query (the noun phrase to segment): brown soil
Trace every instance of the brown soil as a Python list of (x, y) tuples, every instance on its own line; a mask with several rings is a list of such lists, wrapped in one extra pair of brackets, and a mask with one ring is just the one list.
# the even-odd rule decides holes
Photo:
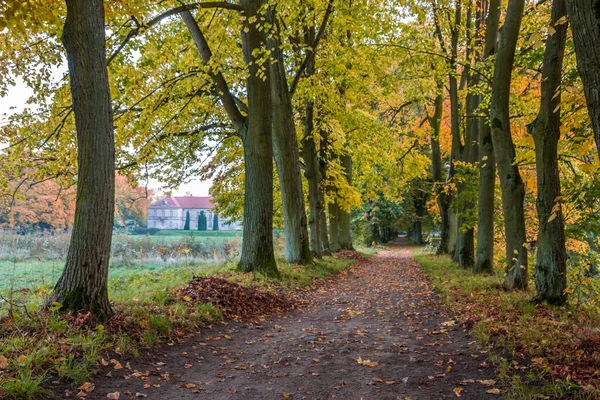
[(87, 395), (87, 399), (106, 399), (108, 394), (119, 392), (121, 399), (142, 398), (167, 400), (172, 399), (357, 399), (371, 400), (388, 399), (499, 399), (500, 395), (485, 393), (493, 387), (494, 370), (488, 364), (486, 354), (478, 349), (471, 338), (446, 312), (431, 289), (423, 272), (406, 248), (382, 251), (369, 259), (361, 261), (345, 272), (302, 294), (305, 305), (285, 316), (247, 322), (231, 322), (200, 332), (197, 337), (182, 344), (160, 347), (138, 360), (120, 360), (124, 368), (115, 370), (110, 364), (94, 380), (96, 389)]

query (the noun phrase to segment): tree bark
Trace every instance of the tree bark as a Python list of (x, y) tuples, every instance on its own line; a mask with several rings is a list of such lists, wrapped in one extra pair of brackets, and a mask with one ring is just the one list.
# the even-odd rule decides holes
[(491, 111), (491, 124), (494, 152), (496, 157), (502, 192), (503, 212), (505, 220), (506, 254), (507, 260), (505, 286), (509, 289), (526, 289), (528, 284), (526, 237), (524, 213), (524, 201), (525, 189), (518, 167), (515, 163), (516, 153), (511, 133), (509, 107), (510, 89), (515, 51), (524, 9), (524, 0), (509, 0), (505, 22), (500, 34), (500, 40), (498, 48), (492, 88)]
[(578, 70), (583, 83), (588, 110), (590, 116), (598, 153), (600, 157), (600, 0), (567, 0), (568, 14), (572, 29), (577, 61)]
[(529, 127), (535, 142), (537, 183), (538, 192), (537, 205), (539, 225), (538, 242), (535, 272), (536, 293), (534, 300), (560, 305), (566, 302), (565, 290), (567, 285), (566, 268), (566, 256), (564, 222), (560, 201), (561, 193), (558, 160), (558, 143), (560, 138), (561, 116), (560, 106), (561, 102), (561, 86), (562, 70), (568, 26), (566, 22), (560, 22), (566, 15), (565, 0), (553, 0), (551, 27), (556, 31), (547, 38), (542, 73), (542, 94), (539, 113), (536, 119)]
[(67, 15), (62, 38), (67, 54), (71, 90), (77, 135), (78, 177), (75, 219), (65, 268), (55, 287), (52, 300), (61, 304), (63, 309), (74, 311), (90, 311), (100, 320), (106, 320), (113, 315), (107, 292), (108, 273), (114, 215), (115, 171), (115, 152), (112, 109), (106, 62), (104, 5), (102, 0), (66, 0)]
[[(493, 272), (494, 242), (494, 198), (496, 171), (496, 166), (490, 125), (488, 121), (489, 110), (485, 110), (487, 116), (480, 119), (479, 164), (478, 217), (477, 243), (474, 272), (488, 274)], [(490, 0), (486, 23), (486, 31), (483, 55), (485, 61), (495, 52), (501, 11), (500, 12), (501, 0)], [(487, 0), (481, 0), (482, 9), (487, 8)]]
[(327, 174), (327, 146), (328, 134), (325, 130), (320, 130), (321, 136), (318, 162), (319, 160), (319, 201), (317, 204), (317, 210), (320, 221), (319, 225), (320, 231), (320, 239), (322, 247), (322, 253), (327, 254), (331, 252), (329, 237), (327, 229), (326, 203), (325, 198), (325, 181)]
[[(351, 232), (351, 227), (350, 212), (339, 207), (339, 244), (343, 250), (354, 250)], [(341, 157), (342, 164), (344, 169), (345, 176), (348, 184), (352, 187), (352, 159), (350, 155), (346, 154)]]
[(286, 262), (304, 265), (312, 263), (312, 258), (309, 246), (309, 237), (307, 229), (307, 222), (299, 161), (299, 153), (291, 97), (289, 92), (284, 64), (283, 53), (278, 39), (274, 37), (268, 40), (273, 60), (269, 65), (270, 71), (273, 117), (273, 143), (274, 155), (279, 177), (284, 224)]
[(445, 189), (445, 183), (442, 177), (442, 165), (440, 144), (439, 139), (440, 139), (441, 123), (443, 112), (443, 104), (444, 100), (443, 91), (443, 84), (438, 86), (439, 92), (435, 100), (435, 106), (434, 115), (428, 119), (433, 130), (431, 138), (432, 162), (432, 172), (434, 184), (434, 191), (436, 195), (438, 207), (441, 219), (441, 238), (437, 253), (439, 255), (450, 254), (449, 244), (450, 236), (449, 199)]
[(321, 181), (318, 162), (317, 150), (313, 134), (314, 126), (313, 120), (314, 114), (314, 106), (311, 101), (307, 101), (305, 109), (305, 113), (304, 136), (302, 142), (302, 153), (305, 165), (305, 177), (308, 182), (309, 211), (310, 243), (313, 252), (315, 256), (320, 257), (322, 252), (321, 235), (321, 222), (319, 206), (320, 196), (319, 182)]
[[(249, 70), (247, 81), (248, 111), (247, 120), (247, 130), (243, 133), (245, 169), (244, 228), (241, 258), (238, 269), (248, 272), (260, 272), (269, 276), (279, 276), (274, 255), (273, 242), (273, 176), (272, 111), (269, 70), (255, 55), (266, 47), (266, 34), (259, 24), (266, 0), (240, 0), (239, 4), (244, 8), (244, 27), (242, 31), (242, 38), (244, 58)], [(259, 75), (261, 70), (265, 77)]]
[(328, 204), (329, 220), (330, 248), (332, 252), (338, 252), (342, 250), (339, 239), (339, 234), (340, 230), (339, 225), (339, 207), (335, 201)]

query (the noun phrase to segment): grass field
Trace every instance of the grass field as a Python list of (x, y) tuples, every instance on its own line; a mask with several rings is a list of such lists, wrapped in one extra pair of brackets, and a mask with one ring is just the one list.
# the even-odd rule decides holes
[[(237, 254), (242, 235), (242, 231), (199, 231), (165, 230), (152, 235), (114, 234), (109, 276), (112, 280), (146, 272), (160, 272), (168, 269), (197, 272), (206, 268), (212, 264), (221, 263)], [(31, 290), (47, 288), (55, 283), (62, 272), (68, 249), (69, 238), (67, 234), (51, 235), (43, 234), (21, 235), (2, 233), (0, 237), (0, 294), (27, 289)]]

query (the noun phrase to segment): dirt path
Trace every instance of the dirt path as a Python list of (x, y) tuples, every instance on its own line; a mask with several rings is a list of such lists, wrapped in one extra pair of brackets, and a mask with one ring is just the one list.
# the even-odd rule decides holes
[(119, 391), (121, 399), (140, 397), (152, 399), (308, 399), (439, 399), (459, 397), (463, 399), (496, 399), (501, 396), (485, 393), (491, 388), (477, 381), (493, 378), (493, 368), (487, 367), (486, 356), (478, 351), (469, 336), (456, 326), (437, 301), (437, 297), (430, 289), (423, 272), (406, 249), (400, 248), (383, 252), (359, 264), (307, 294), (308, 304), (284, 318), (248, 323), (230, 323), (201, 333), (195, 340), (159, 350), (146, 361), (129, 360), (129, 366), (119, 370), (105, 369), (112, 377), (100, 375), (95, 380), (96, 390), (86, 398), (106, 399), (108, 393)]

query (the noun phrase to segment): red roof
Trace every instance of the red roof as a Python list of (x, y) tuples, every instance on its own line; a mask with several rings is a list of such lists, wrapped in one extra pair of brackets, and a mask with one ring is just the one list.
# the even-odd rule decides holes
[(209, 209), (213, 208), (212, 197), (210, 196), (205, 196), (201, 197), (191, 196), (173, 197), (169, 196), (156, 202), (149, 206), (149, 208), (172, 208), (176, 209), (180, 208), (185, 209)]

